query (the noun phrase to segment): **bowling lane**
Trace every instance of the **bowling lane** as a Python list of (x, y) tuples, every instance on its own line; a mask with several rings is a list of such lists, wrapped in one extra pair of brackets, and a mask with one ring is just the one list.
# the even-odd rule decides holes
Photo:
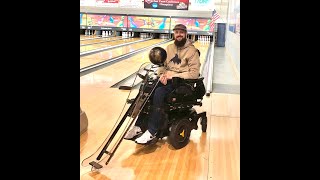
[(83, 52), (89, 51), (102, 48), (108, 47), (121, 44), (137, 41), (142, 39), (138, 38), (130, 38), (128, 39), (120, 39), (113, 41), (109, 41), (109, 42), (107, 41), (103, 43), (94, 44), (85, 46), (81, 46), (80, 49), (80, 53)]
[[(127, 59), (81, 77), (80, 78), (80, 106), (87, 114), (89, 123), (87, 132), (80, 136), (80, 162), (87, 157), (96, 151), (108, 135), (118, 119), (125, 104), (129, 91), (109, 87), (138, 70), (140, 66), (145, 62), (149, 62), (148, 56), (149, 50), (138, 54)], [(131, 141), (123, 140), (117, 151), (109, 164), (102, 169), (102, 173), (110, 177), (117, 175), (120, 173), (129, 178), (147, 177), (150, 173), (141, 169), (143, 167), (150, 169), (150, 163), (147, 159), (153, 159), (152, 165), (160, 165), (151, 172), (155, 172), (161, 165), (161, 169), (166, 169), (167, 175), (173, 178), (174, 172), (178, 170), (191, 179), (206, 179), (207, 174), (208, 168), (208, 146), (205, 142), (208, 137), (199, 130), (193, 130), (191, 134), (189, 144), (183, 149), (175, 151), (168, 145), (165, 138), (157, 143), (156, 148), (150, 148), (145, 149), (143, 145), (138, 145)], [(201, 52), (200, 62), (203, 66), (205, 60), (208, 46), (200, 45), (197, 41), (195, 45)], [(90, 179), (90, 168), (80, 166), (80, 173), (81, 177)], [(207, 101), (202, 108), (205, 108), (211, 104)], [(161, 45), (164, 49), (171, 42)], [(156, 178), (157, 179), (165, 175), (160, 173)], [(192, 158), (186, 158), (187, 154), (192, 154)], [(171, 166), (176, 168), (169, 168)], [(207, 132), (210, 132), (208, 128)]]
[[(107, 60), (111, 58), (113, 58), (136, 50), (142, 48), (147, 47), (153, 44), (159, 43), (163, 41), (165, 41), (165, 39), (152, 39), (147, 41), (146, 41), (128, 45), (105, 51), (100, 52), (86, 56), (80, 58), (80, 68), (83, 68), (93, 64)], [(137, 40), (137, 38), (133, 38), (136, 40)], [(91, 45), (94, 46), (96, 45)]]
[(80, 40), (85, 40), (85, 41), (95, 38), (100, 38), (98, 36), (94, 35), (85, 35), (81, 34), (80, 36)]
[[(198, 41), (197, 40), (194, 44), (196, 48), (198, 48), (201, 54), (200, 57), (200, 62), (201, 64), (200, 71), (202, 70), (204, 64), (206, 59), (207, 51), (208, 53), (209, 44), (203, 44)], [(203, 72), (201, 72), (199, 72), (201, 73)]]
[(115, 36), (111, 36), (109, 37), (105, 37), (101, 38), (103, 37), (96, 39), (92, 39), (84, 40), (80, 41), (80, 45), (83, 45), (95, 43), (100, 43), (101, 41), (101, 43), (114, 40), (121, 39), (122, 39), (122, 36), (118, 36), (114, 37)]

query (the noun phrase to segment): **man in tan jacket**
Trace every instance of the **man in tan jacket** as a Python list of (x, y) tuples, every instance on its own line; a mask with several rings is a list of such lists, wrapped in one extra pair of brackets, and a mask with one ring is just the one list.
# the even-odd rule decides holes
[[(148, 127), (146, 131), (138, 138), (134, 141), (139, 144), (145, 144), (152, 140), (155, 136), (160, 126), (164, 121), (164, 112), (165, 98), (169, 93), (173, 91), (172, 81), (169, 81), (174, 77), (179, 77), (185, 79), (195, 79), (199, 78), (200, 72), (200, 53), (197, 48), (195, 48), (190, 39), (187, 39), (187, 29), (185, 25), (181, 24), (177, 24), (173, 29), (174, 33), (174, 43), (167, 46), (166, 50), (167, 54), (167, 58), (164, 63), (164, 67), (159, 67), (158, 72), (160, 76), (160, 80), (161, 84), (156, 88), (152, 99), (153, 107), (150, 117), (148, 121)], [(138, 118), (133, 128), (128, 132), (124, 138), (131, 140), (135, 138), (143, 132), (141, 128), (142, 122), (140, 118)]]
[(175, 39), (174, 43), (167, 46), (166, 50), (167, 54), (167, 58), (164, 63), (164, 67), (160, 67), (158, 71), (159, 74), (162, 74), (160, 79), (163, 84), (166, 84), (166, 80), (171, 79), (174, 77), (179, 77), (185, 79), (196, 79), (199, 77), (200, 67), (200, 62), (198, 50), (193, 45), (191, 40), (186, 38), (187, 32), (186, 26), (181, 24), (177, 24), (174, 29), (174, 35)]

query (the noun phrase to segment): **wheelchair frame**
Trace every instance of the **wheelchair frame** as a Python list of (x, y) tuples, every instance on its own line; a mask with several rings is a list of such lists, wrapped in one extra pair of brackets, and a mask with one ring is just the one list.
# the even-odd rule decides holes
[[(198, 129), (198, 120), (201, 119), (202, 132), (206, 132), (207, 126), (207, 121), (206, 112), (197, 113), (193, 106), (197, 105), (201, 106), (202, 104), (201, 100), (204, 95), (200, 98), (197, 98), (192, 101), (184, 103), (176, 103), (170, 102), (166, 108), (167, 116), (165, 125), (161, 128), (152, 142), (149, 142), (152, 144), (157, 142), (159, 138), (168, 137), (169, 142), (174, 148), (179, 149), (184, 147), (188, 144), (190, 135), (192, 129)], [(147, 115), (149, 114), (151, 106), (151, 102), (150, 98), (153, 94), (153, 93), (159, 82), (159, 78), (155, 78), (149, 75), (150, 72), (154, 72), (151, 67), (147, 72), (145, 76), (138, 74), (136, 75), (143, 79), (140, 86), (138, 95), (133, 99), (127, 99), (127, 103), (131, 104), (127, 111), (124, 115), (106, 143), (98, 155), (94, 160), (89, 163), (92, 167), (92, 169), (99, 169), (103, 167), (99, 162), (102, 161), (101, 157), (105, 154), (109, 155), (109, 156), (105, 164), (106, 166), (108, 164), (122, 141), (124, 136), (135, 121), (134, 121), (141, 113)], [(107, 150), (108, 146), (109, 146), (124, 122), (127, 117), (131, 117), (133, 119), (124, 133), (116, 144), (112, 152)], [(197, 80), (186, 80), (192, 83), (204, 80), (201, 78)], [(95, 153), (90, 156), (91, 158)], [(89, 158), (88, 156), (84, 161)]]

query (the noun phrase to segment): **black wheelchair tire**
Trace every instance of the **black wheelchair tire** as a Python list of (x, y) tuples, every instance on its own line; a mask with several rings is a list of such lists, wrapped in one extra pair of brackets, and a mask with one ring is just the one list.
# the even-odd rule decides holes
[(201, 118), (201, 124), (202, 132), (206, 132), (207, 126), (207, 117), (203, 117), (205, 118)]
[[(191, 125), (190, 121), (184, 118), (177, 121), (176, 121), (172, 124), (170, 133), (168, 139), (169, 139), (169, 143), (176, 149), (180, 149), (186, 146), (189, 142), (190, 135), (191, 131)], [(182, 134), (184, 135), (181, 135)]]

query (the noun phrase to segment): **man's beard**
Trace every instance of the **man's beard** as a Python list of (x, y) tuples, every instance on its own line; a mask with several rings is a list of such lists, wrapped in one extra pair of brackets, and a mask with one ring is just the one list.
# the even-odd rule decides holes
[(181, 41), (179, 41), (176, 39), (175, 38), (174, 44), (178, 47), (183, 47), (185, 45), (187, 38), (186, 40), (186, 36), (184, 39), (183, 37)]

